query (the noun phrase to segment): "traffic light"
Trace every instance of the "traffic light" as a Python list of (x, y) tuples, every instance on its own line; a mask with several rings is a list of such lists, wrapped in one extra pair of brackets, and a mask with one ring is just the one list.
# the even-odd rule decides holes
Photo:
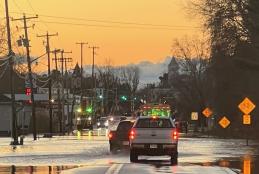
[(87, 113), (92, 113), (93, 111), (93, 109), (91, 105), (87, 107), (86, 110)]
[(25, 91), (26, 95), (29, 96), (30, 96), (32, 91), (31, 92), (31, 88), (26, 88)]
[(123, 101), (127, 101), (128, 97), (127, 99), (127, 96), (124, 95), (119, 98)]
[(100, 99), (102, 100), (104, 97), (104, 89), (102, 88), (96, 88), (96, 96)]

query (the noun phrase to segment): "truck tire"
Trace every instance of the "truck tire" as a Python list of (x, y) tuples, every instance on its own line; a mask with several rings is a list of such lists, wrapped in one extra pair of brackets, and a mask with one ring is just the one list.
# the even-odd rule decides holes
[(177, 165), (178, 163), (178, 153), (176, 152), (177, 153), (173, 153), (171, 156), (170, 161), (172, 165)]
[(137, 162), (138, 160), (138, 154), (137, 156), (136, 152), (133, 151), (135, 150), (130, 150), (130, 162)]
[(114, 144), (110, 144), (110, 151), (111, 153), (115, 153), (116, 152), (116, 148), (115, 148)]

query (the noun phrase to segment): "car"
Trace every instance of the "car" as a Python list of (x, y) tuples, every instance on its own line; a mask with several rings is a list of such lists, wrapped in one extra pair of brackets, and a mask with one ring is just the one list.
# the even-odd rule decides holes
[(100, 117), (97, 122), (97, 127), (100, 128), (108, 128), (108, 119), (105, 117)]
[(132, 127), (134, 123), (133, 121), (127, 120), (123, 120), (125, 121), (120, 121), (116, 129), (114, 130), (110, 130), (108, 134), (109, 139), (110, 149), (111, 152), (115, 152), (116, 150), (125, 148), (129, 148), (129, 134)]
[(177, 164), (178, 156), (178, 139), (179, 135), (176, 127), (173, 121), (170, 117), (142, 116), (137, 119), (130, 132), (130, 162), (138, 162), (138, 156), (141, 155), (153, 156), (157, 156), (170, 155), (170, 162), (173, 164)]

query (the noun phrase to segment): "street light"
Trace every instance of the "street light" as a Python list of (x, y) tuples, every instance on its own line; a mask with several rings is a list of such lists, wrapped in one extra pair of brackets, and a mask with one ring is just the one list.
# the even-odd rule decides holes
[(82, 111), (81, 107), (80, 109), (79, 107), (77, 110), (78, 113), (81, 113)]

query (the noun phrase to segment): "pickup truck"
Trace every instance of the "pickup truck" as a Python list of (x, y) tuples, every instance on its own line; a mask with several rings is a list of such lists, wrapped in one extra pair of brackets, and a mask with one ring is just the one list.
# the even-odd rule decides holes
[(115, 130), (110, 130), (108, 135), (110, 147), (110, 151), (113, 152), (114, 152), (118, 149), (127, 148), (129, 148), (129, 134), (132, 127), (134, 123), (135, 122), (128, 120), (124, 120), (126, 121), (120, 121), (118, 125)]
[(170, 155), (170, 162), (173, 164), (177, 164), (178, 156), (178, 133), (173, 121), (170, 117), (166, 117), (144, 116), (137, 119), (130, 132), (129, 138), (130, 140), (130, 162), (138, 162), (138, 156), (141, 155), (155, 156)]

